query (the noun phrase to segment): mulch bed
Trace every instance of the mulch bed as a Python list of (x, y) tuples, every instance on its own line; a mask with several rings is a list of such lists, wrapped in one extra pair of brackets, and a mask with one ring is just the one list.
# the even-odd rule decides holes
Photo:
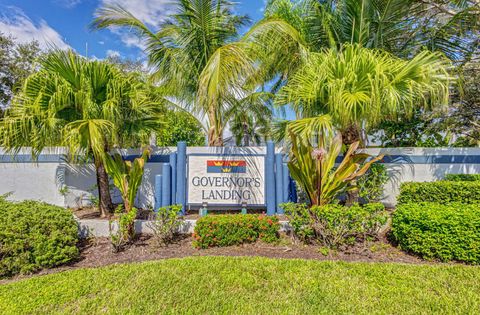
[[(199, 249), (192, 248), (192, 236), (183, 236), (174, 243), (166, 247), (156, 247), (151, 236), (138, 236), (137, 241), (122, 252), (114, 253), (108, 238), (96, 238), (82, 241), (80, 245), (81, 253), (80, 258), (75, 262), (65, 266), (40, 271), (36, 276), (81, 268), (91, 268), (117, 264), (196, 256), (255, 256), (285, 259), (308, 259), (328, 261), (405, 263), (412, 264), (426, 264), (434, 262), (427, 262), (417, 257), (408, 254), (391, 245), (386, 238), (376, 241), (357, 244), (341, 251), (331, 251), (326, 254), (321, 246), (294, 244), (288, 236), (284, 235), (280, 244), (275, 245), (258, 242), (244, 245), (219, 248)], [(10, 279), (0, 280), (0, 284), (19, 280), (30, 276), (17, 276)]]
[(194, 256), (258, 256), (270, 258), (332, 260), (367, 262), (388, 262), (411, 263), (417, 264), (426, 262), (416, 257), (403, 252), (384, 241), (378, 241), (359, 244), (342, 251), (331, 251), (326, 255), (322, 254), (322, 247), (312, 245), (294, 244), (286, 238), (278, 245), (267, 244), (262, 242), (226, 247), (217, 247), (206, 249), (193, 249), (191, 237), (183, 237), (167, 247), (155, 247), (150, 236), (141, 236), (135, 243), (122, 252), (113, 254), (108, 238), (98, 238), (83, 245), (81, 259), (69, 267), (78, 268), (103, 266), (118, 263), (127, 263), (153, 260)]

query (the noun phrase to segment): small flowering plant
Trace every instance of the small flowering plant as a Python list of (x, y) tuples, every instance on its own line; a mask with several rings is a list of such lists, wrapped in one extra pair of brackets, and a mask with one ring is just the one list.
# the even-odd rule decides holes
[(197, 248), (222, 247), (255, 242), (259, 240), (270, 243), (277, 241), (279, 237), (279, 227), (278, 218), (264, 215), (246, 214), (238, 214), (230, 215), (209, 215), (198, 220), (193, 235), (193, 246)]

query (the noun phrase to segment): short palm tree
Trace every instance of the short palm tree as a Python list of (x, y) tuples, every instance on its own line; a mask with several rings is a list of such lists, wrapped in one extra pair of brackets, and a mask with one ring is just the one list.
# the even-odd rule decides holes
[(280, 105), (290, 104), (300, 118), (305, 117), (317, 117), (327, 114), (331, 116), (333, 123), (342, 133), (344, 142), (348, 144), (361, 140), (360, 130), (374, 126), (384, 119), (395, 116), (399, 113), (412, 111), (416, 106), (423, 105), (428, 106), (448, 103), (449, 87), (449, 76), (447, 72), (448, 63), (437, 54), (424, 51), (410, 60), (404, 60), (382, 51), (364, 48), (359, 45), (346, 45), (340, 49), (328, 49), (320, 53), (310, 53), (304, 64), (289, 78), (288, 82), (280, 91), (277, 96), (276, 102)]
[(105, 157), (111, 149), (124, 142), (141, 144), (148, 141), (151, 132), (159, 127), (160, 119), (159, 106), (152, 101), (144, 89), (144, 85), (133, 76), (122, 73), (109, 63), (98, 61), (90, 61), (72, 52), (55, 51), (40, 62), (40, 71), (30, 76), (26, 81), (21, 91), (14, 99), (4, 118), (0, 122), (1, 145), (16, 153), (21, 147), (28, 146), (32, 147), (32, 155), (37, 156), (46, 146), (64, 145), (68, 147), (72, 160), (83, 156), (92, 157), (96, 170), (100, 211), (104, 217), (113, 210), (109, 189), (109, 179), (104, 166)]
[[(246, 80), (248, 71), (252, 69), (252, 61), (245, 52), (248, 48), (248, 44), (232, 44), (238, 38), (238, 29), (247, 23), (248, 19), (244, 16), (235, 15), (232, 10), (233, 3), (226, 0), (175, 0), (176, 13), (158, 26), (158, 31), (154, 31), (119, 5), (108, 5), (100, 8), (96, 13), (96, 18), (92, 24), (93, 28), (100, 29), (110, 27), (124, 27), (136, 33), (146, 46), (145, 51), (151, 64), (155, 69), (154, 77), (162, 84), (169, 101), (183, 107), (191, 105), (196, 115), (206, 117), (208, 122), (208, 145), (213, 146), (223, 146), (223, 131), (228, 123), (227, 112), (231, 112), (233, 108), (237, 108), (235, 99), (245, 94), (241, 83)], [(241, 109), (248, 112), (248, 106)]]
[[(364, 117), (371, 124), (386, 114), (391, 115), (401, 113), (403, 100), (409, 101), (421, 99), (420, 103), (428, 102), (420, 95), (430, 95), (435, 99), (445, 101), (446, 84), (444, 72), (446, 68), (441, 53), (454, 60), (468, 57), (478, 44), (478, 15), (480, 7), (473, 1), (428, 1), (382, 0), (328, 0), (324, 1), (312, 0), (270, 0), (267, 6), (264, 19), (255, 25), (247, 34), (245, 40), (251, 43), (259, 52), (257, 61), (260, 65), (259, 81), (274, 81), (273, 89), (276, 91), (286, 84), (288, 85), (277, 100), (277, 104), (286, 104), (287, 98), (296, 103), (297, 118), (315, 117), (315, 111), (311, 111), (312, 104), (326, 95), (315, 95), (321, 88), (313, 80), (321, 78), (320, 82), (325, 83), (325, 79), (331, 79), (330, 84), (357, 83), (362, 84), (362, 73), (369, 73), (371, 69), (361, 69), (361, 65), (349, 69), (351, 75), (340, 78), (340, 73), (347, 73), (338, 68), (339, 72), (329, 68), (322, 68), (325, 64), (326, 60), (320, 62), (318, 56), (327, 56), (323, 53), (327, 50), (333, 55), (339, 54), (344, 58), (351, 58), (345, 63), (354, 67), (354, 58), (344, 52), (344, 45), (358, 45), (358, 49), (350, 49), (350, 52), (365, 52), (355, 60), (363, 59), (368, 53), (359, 47), (390, 52), (393, 55), (408, 60), (415, 59), (409, 65), (416, 65), (415, 71), (420, 70), (422, 75), (404, 72), (401, 79), (406, 83), (409, 75), (413, 75), (413, 82), (419, 82), (416, 86), (419, 90), (403, 99), (382, 95), (382, 107), (389, 110), (376, 111), (375, 107), (371, 108), (349, 105), (352, 114), (345, 113), (346, 107), (337, 107), (330, 101), (327, 109), (325, 104), (316, 106), (318, 112), (331, 114), (337, 124), (342, 119), (341, 129), (345, 129), (346, 120), (352, 122), (352, 118), (361, 118), (357, 123), (357, 127), (364, 123), (360, 114), (372, 111), (373, 117)], [(349, 86), (338, 87), (347, 92), (363, 92), (362, 87), (357, 85)], [(390, 57), (388, 62), (397, 62), (400, 66), (403, 61)], [(342, 62), (335, 63), (333, 59), (330, 67), (340, 67)], [(425, 47), (438, 53), (427, 54)], [(360, 77), (354, 79), (351, 71), (361, 71), (354, 75)], [(343, 118), (337, 117), (342, 112), (347, 115)], [(397, 84), (388, 89), (402, 88)], [(350, 137), (344, 135), (343, 140), (348, 142)], [(353, 130), (358, 139), (358, 128)], [(435, 27), (427, 23), (430, 18)], [(378, 55), (378, 51), (369, 54), (373, 56)], [(433, 100), (428, 105), (437, 105)], [(431, 92), (439, 92), (438, 97)], [(366, 102), (362, 106), (372, 103)]]

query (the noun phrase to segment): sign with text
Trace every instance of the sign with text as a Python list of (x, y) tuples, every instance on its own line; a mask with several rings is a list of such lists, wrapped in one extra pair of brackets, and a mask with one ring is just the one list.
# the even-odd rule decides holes
[(218, 155), (200, 156), (190, 155), (188, 158), (188, 198), (187, 203), (191, 205), (201, 205), (206, 202), (209, 205), (224, 205), (239, 206), (245, 203), (248, 205), (265, 205), (265, 156), (216, 156)]

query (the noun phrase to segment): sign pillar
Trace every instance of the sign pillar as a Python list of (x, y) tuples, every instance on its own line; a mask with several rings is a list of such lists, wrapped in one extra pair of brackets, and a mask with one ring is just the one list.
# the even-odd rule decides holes
[(171, 204), (171, 169), (169, 164), (165, 163), (164, 165), (163, 163), (162, 174), (162, 188), (163, 188), (161, 200), (161, 207), (169, 207)]
[(185, 214), (186, 210), (186, 163), (187, 153), (186, 155), (187, 148), (187, 143), (183, 141), (178, 143), (177, 148), (177, 198), (176, 202), (182, 206), (182, 214)]
[(283, 196), (283, 183), (284, 185), (283, 178), (283, 154), (279, 153), (275, 155), (275, 173), (276, 195), (276, 208), (277, 213), (282, 214), (284, 210), (279, 206), (286, 201), (284, 199)]
[(290, 175), (287, 163), (282, 163), (283, 173), (283, 198), (284, 202), (291, 202), (291, 200), (289, 200), (289, 196), (290, 180)]
[(162, 199), (162, 175), (156, 175), (155, 178), (155, 192), (154, 211), (156, 212), (161, 207)]
[(171, 170), (171, 204), (174, 205), (177, 203), (176, 195), (177, 183), (177, 153), (171, 153), (169, 159)]
[(267, 151), (265, 165), (266, 196), (267, 210), (267, 215), (275, 215), (276, 209), (276, 198), (275, 194), (276, 190), (275, 183), (275, 146), (273, 141), (267, 141)]

